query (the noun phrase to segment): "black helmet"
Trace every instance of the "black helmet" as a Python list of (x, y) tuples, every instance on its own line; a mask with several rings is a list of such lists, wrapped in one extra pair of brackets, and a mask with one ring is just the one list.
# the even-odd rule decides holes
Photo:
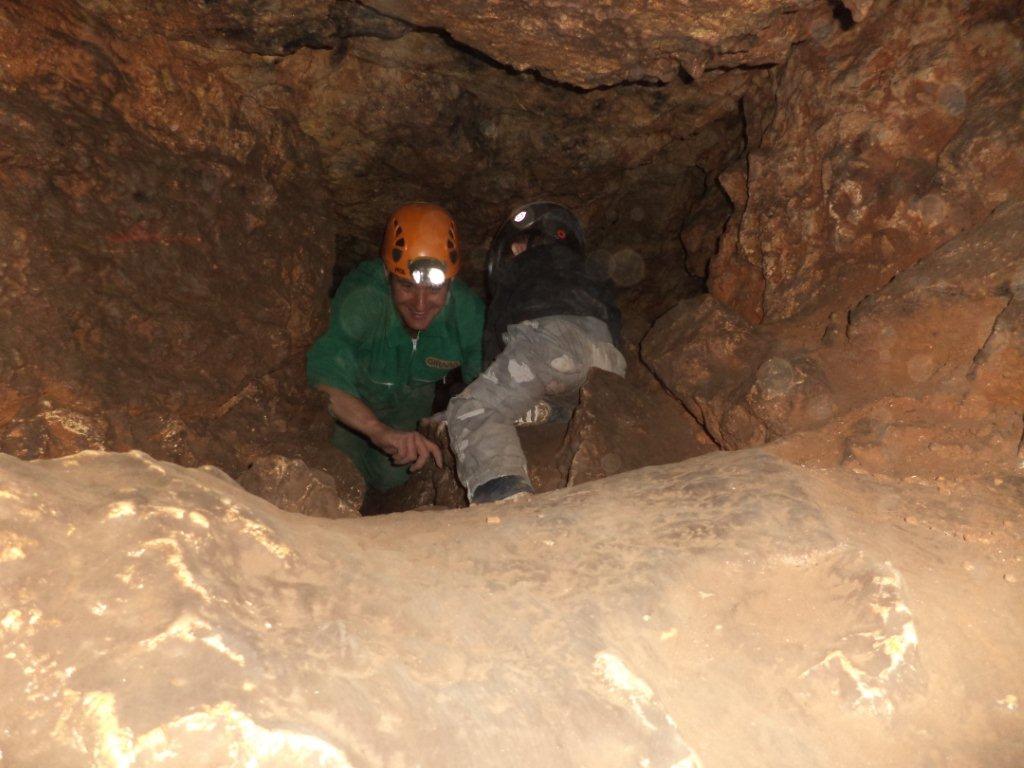
[(565, 206), (549, 202), (533, 202), (516, 208), (494, 236), (488, 253), (487, 266), (490, 275), (502, 262), (512, 258), (511, 246), (515, 241), (525, 238), (527, 248), (545, 244), (562, 244), (582, 254), (585, 250), (585, 240), (582, 226), (576, 216)]

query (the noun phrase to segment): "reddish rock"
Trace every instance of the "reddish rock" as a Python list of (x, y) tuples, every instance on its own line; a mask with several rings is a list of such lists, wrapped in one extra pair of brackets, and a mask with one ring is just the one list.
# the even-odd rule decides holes
[(736, 237), (727, 237), (709, 270), (720, 285), (711, 292), (752, 321), (759, 306), (766, 322), (811, 313), (842, 312), (966, 228), (980, 223), (996, 204), (1024, 196), (1024, 124), (1020, 119), (1024, 77), (1024, 55), (1020, 33), (996, 3), (971, 5), (913, 1), (876, 8), (868, 19), (843, 34), (801, 45), (773, 75), (774, 95), (744, 100), (749, 155), (744, 201), (732, 198), (738, 209), (730, 226)]
[[(366, 5), (421, 27), (446, 29), (456, 40), (520, 71), (536, 70), (546, 77), (585, 88), (635, 81), (667, 81), (678, 79), (681, 69), (696, 79), (708, 68), (776, 63), (786, 58), (790, 45), (834, 24), (830, 7), (802, 0), (784, 8), (768, 0), (753, 0), (732, 4), (711, 3), (700, 0), (640, 2), (633, 0), (613, 4), (520, 2), (509, 0), (449, 0), (441, 4), (424, 0), (370, 0)], [(871, 1), (858, 4), (858, 17), (863, 17), (871, 6)]]
[(767, 431), (740, 400), (753, 383), (754, 377), (765, 357), (766, 344), (746, 321), (709, 295), (682, 302), (658, 321), (643, 340), (641, 356), (665, 387), (673, 393), (699, 421), (718, 445), (727, 449), (759, 444), (768, 439)]
[(654, 382), (654, 387), (647, 387), (604, 371), (592, 370), (581, 392), (580, 402), (569, 425), (561, 451), (561, 463), (566, 469), (566, 485), (572, 486), (642, 467), (679, 462), (716, 449), (715, 445), (696, 421), (685, 409)]
[[(346, 499), (341, 496), (334, 478), (326, 472), (310, 468), (301, 459), (292, 459), (282, 456), (268, 456), (257, 460), (238, 477), (238, 482), (248, 491), (272, 503), (282, 510), (322, 518), (358, 517), (362, 494)], [(359, 476), (353, 466), (353, 474)]]
[[(849, 346), (833, 364), (845, 370), (845, 399), (859, 405), (889, 394), (908, 399), (914, 405), (893, 408), (868, 439), (854, 437), (850, 450), (857, 463), (874, 471), (951, 475), (1021, 472), (1018, 457), (1024, 417), (1024, 327), (1019, 306), (1022, 293), (1020, 253), (1024, 252), (1024, 202), (1000, 207), (986, 223), (957, 238), (893, 280), (891, 284), (855, 307), (847, 333)], [(875, 458), (867, 460), (865, 445), (877, 446)]]

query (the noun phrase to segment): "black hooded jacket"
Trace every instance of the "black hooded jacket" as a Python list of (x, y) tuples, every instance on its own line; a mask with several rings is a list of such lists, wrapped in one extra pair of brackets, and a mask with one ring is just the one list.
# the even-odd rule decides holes
[(493, 261), (489, 266), (488, 286), (491, 296), (484, 333), (484, 363), (488, 366), (505, 346), (502, 337), (508, 326), (528, 320), (559, 315), (594, 317), (607, 323), (615, 345), (621, 348), (621, 317), (615, 300), (612, 282), (602, 275), (599, 268), (574, 249), (558, 243), (546, 243), (530, 247), (518, 256)]

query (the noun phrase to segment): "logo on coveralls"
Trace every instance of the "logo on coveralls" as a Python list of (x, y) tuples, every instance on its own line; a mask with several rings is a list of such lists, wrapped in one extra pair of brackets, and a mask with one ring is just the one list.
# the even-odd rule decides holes
[(457, 361), (447, 360), (431, 356), (426, 358), (425, 362), (427, 366), (440, 369), (451, 370), (459, 367), (461, 362)]

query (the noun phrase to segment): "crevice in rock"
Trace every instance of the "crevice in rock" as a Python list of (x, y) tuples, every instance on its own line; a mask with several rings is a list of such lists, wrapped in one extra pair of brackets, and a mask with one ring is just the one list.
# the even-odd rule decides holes
[(976, 377), (978, 368), (983, 364), (988, 356), (990, 343), (998, 331), (1002, 319), (1007, 312), (1014, 304), (1017, 299), (1007, 286), (1008, 297), (1006, 302), (996, 315), (992, 323), (991, 328), (983, 343), (973, 357), (971, 365), (966, 375), (967, 380), (972, 380)]
[(850, 30), (855, 24), (853, 14), (849, 8), (840, 0), (829, 0), (829, 3), (832, 8), (833, 16), (839, 23), (841, 30), (846, 31)]
[(641, 354), (638, 358), (640, 362), (658, 384), (662, 391), (670, 397), (693, 418), (707, 438), (720, 450), (728, 450), (722, 443), (706, 426), (707, 416), (699, 407), (699, 403), (695, 402), (698, 408), (696, 412), (689, 407), (686, 402), (679, 397), (647, 362)]
[[(433, 35), (455, 50), (489, 67), (513, 76), (525, 75), (544, 85), (578, 94), (606, 91), (618, 88), (631, 87), (641, 87), (658, 88), (665, 87), (669, 83), (650, 79), (622, 80), (615, 83), (586, 87), (553, 78), (542, 73), (537, 68), (528, 68), (520, 69), (496, 59), (477, 48), (457, 39), (445, 27), (417, 25), (399, 16), (385, 13), (368, 5), (361, 0), (351, 0), (356, 4), (384, 18), (406, 25), (410, 31)], [(686, 71), (681, 69), (680, 79), (687, 82), (681, 75)], [(689, 82), (693, 82), (693, 78), (686, 73)]]

